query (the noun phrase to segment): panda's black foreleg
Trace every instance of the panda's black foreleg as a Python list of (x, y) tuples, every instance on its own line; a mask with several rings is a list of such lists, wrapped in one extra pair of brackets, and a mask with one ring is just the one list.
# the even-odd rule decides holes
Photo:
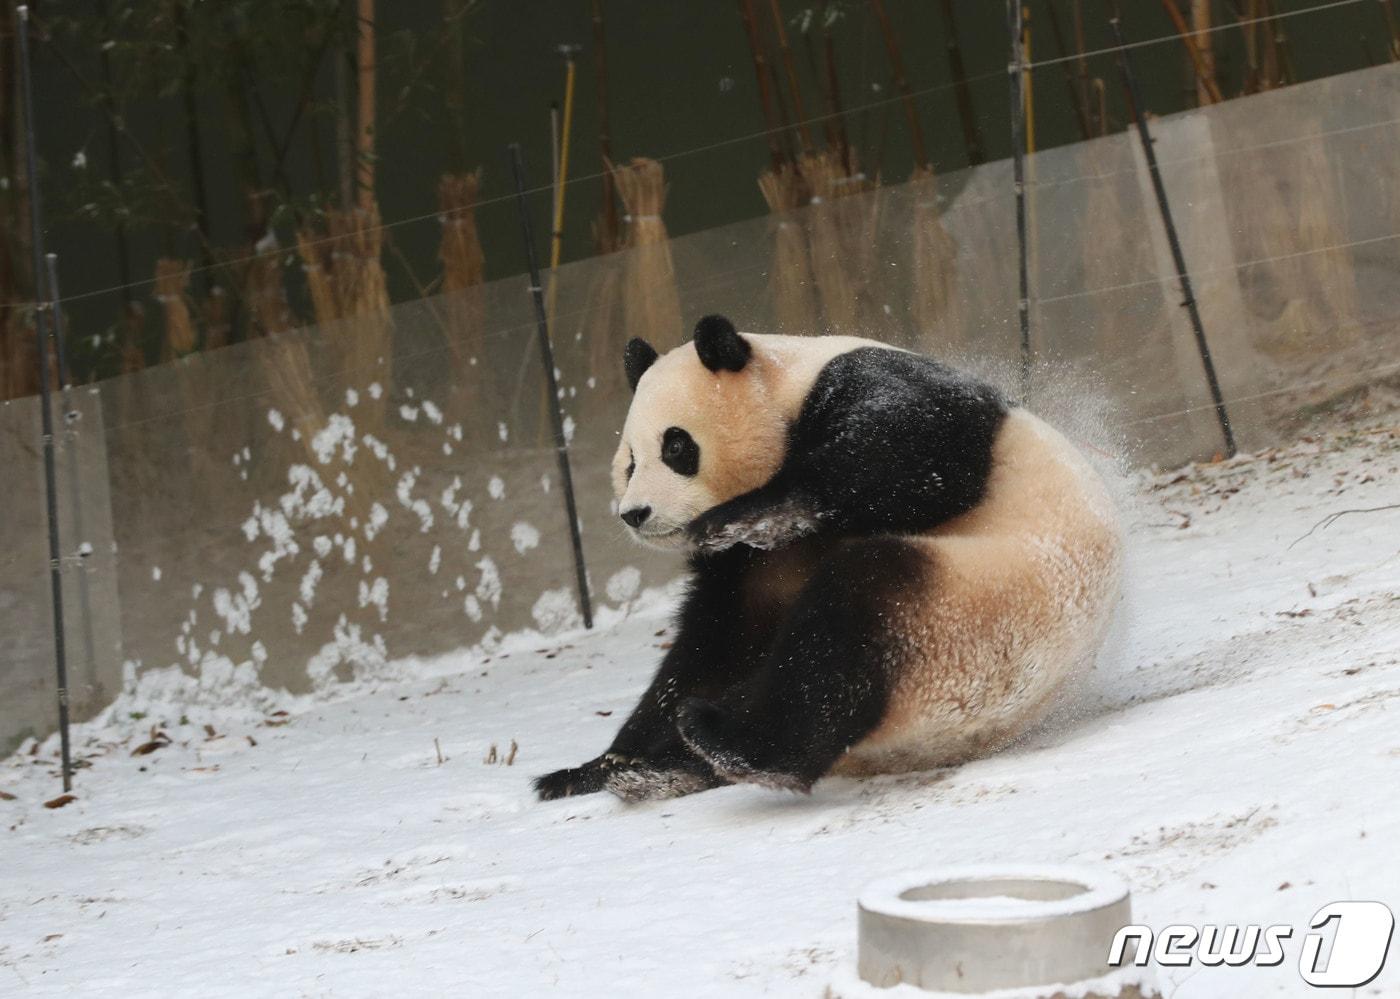
[(801, 538), (817, 533), (821, 526), (822, 515), (816, 504), (803, 492), (792, 488), (785, 477), (780, 475), (768, 484), (719, 505), (696, 518), (688, 527), (689, 536), (699, 550), (709, 552), (728, 550), (736, 545), (745, 545), (764, 552), (784, 547)]
[(740, 583), (754, 553), (737, 550), (700, 558), (692, 566), (695, 576), (677, 619), (674, 639), (653, 679), (605, 753), (577, 767), (558, 770), (535, 779), (534, 788), (543, 800), (608, 790), (629, 801), (688, 794), (724, 783), (710, 765), (683, 742), (676, 728), (676, 711), (688, 697), (722, 698), (759, 668), (774, 634), (771, 620), (746, 618), (739, 610)]
[(689, 698), (677, 712), (677, 726), (683, 740), (724, 779), (806, 792), (852, 746), (874, 730), (884, 716), (900, 652), (893, 619), (904, 601), (914, 598), (927, 584), (927, 558), (909, 542), (892, 536), (846, 540), (802, 591), (763, 667), (745, 687), (719, 699)]

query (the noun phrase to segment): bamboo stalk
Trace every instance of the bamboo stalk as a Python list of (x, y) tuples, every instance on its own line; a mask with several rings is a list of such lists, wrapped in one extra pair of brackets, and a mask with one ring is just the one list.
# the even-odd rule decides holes
[(1212, 103), (1219, 103), (1222, 99), (1216, 81), (1216, 60), (1211, 32), (1212, 22), (1211, 0), (1192, 0), (1192, 27), (1195, 33), (1194, 42), (1196, 51), (1193, 55), (1193, 64), (1199, 55), (1200, 65), (1199, 73), (1209, 82), (1208, 91), (1198, 83), (1197, 96), (1198, 104), (1205, 104), (1207, 94), (1212, 97)]
[[(347, 46), (342, 41), (336, 48), (333, 79), (335, 94), (335, 137), (337, 157), (340, 204), (341, 208), (347, 208), (355, 202), (354, 192), (355, 178), (355, 157), (349, 77), (351, 66), (351, 57)], [(354, 0), (341, 0), (340, 14), (343, 22), (348, 6)]]
[(357, 203), (360, 209), (367, 212), (374, 209), (375, 169), (375, 89), (376, 77), (375, 54), (375, 19), (374, 0), (358, 0), (357, 26), (358, 30), (357, 60), (358, 80)]
[[(605, 165), (612, 157), (607, 84), (606, 36), (602, 0), (592, 0), (592, 18), (600, 155)], [(601, 220), (594, 235), (599, 253), (610, 253), (620, 246), (620, 233), (615, 190), (610, 178), (605, 175), (603, 183), (603, 201)]]
[(754, 13), (752, 0), (739, 0), (740, 15), (749, 44), (757, 81), (760, 101), (770, 153), (770, 163), (773, 170), (779, 170), (786, 160), (781, 147), (777, 116), (775, 111), (766, 58), (763, 52)]
[[(1198, 100), (1203, 104), (1211, 104), (1220, 103), (1223, 99), (1213, 77), (1211, 66), (1204, 56), (1174, 0), (1161, 0), (1162, 4), (1173, 24), (1191, 60), (1197, 84)], [(1207, 26), (1209, 16), (1207, 12), (1206, 17)]]
[(1028, 5), (1023, 7), (1023, 25), (1022, 42), (1025, 67), (1022, 74), (1026, 122), (1025, 136), (1026, 140), (1025, 152), (1032, 155), (1036, 150), (1034, 105), (1032, 38), (1030, 19), (1030, 9)]
[(1400, 20), (1394, 10), (1392, 0), (1379, 0), (1390, 36), (1389, 53), (1391, 61), (1400, 61)]
[(1075, 63), (1075, 72), (1080, 94), (1080, 100), (1086, 111), (1092, 132), (1097, 124), (1098, 135), (1106, 134), (1106, 115), (1100, 114), (1096, 124), (1090, 109), (1094, 107), (1093, 100), (1095, 87), (1091, 82), (1088, 71), (1086, 52), (1083, 9), (1083, 0), (1072, 0), (1072, 10), (1076, 58)]
[(571, 48), (561, 46), (566, 62), (566, 74), (565, 93), (558, 173), (555, 186), (551, 240), (550, 267), (552, 272), (559, 267), (562, 249), (562, 232), (565, 204), (565, 191), (567, 182), (571, 137), (571, 129), (576, 72), (576, 65)]
[(980, 132), (974, 111), (952, 0), (943, 0), (941, 5), (947, 39), (946, 50), (962, 127), (969, 165), (977, 165), (985, 160)]
[(854, 165), (851, 150), (848, 126), (841, 96), (834, 40), (830, 27), (829, 9), (824, 8), (823, 17), (823, 44), (829, 104), (834, 123), (838, 149), (845, 172), (848, 176), (853, 172)]
[(1266, 6), (1272, 19), (1272, 32), (1273, 42), (1278, 54), (1281, 85), (1290, 85), (1296, 82), (1297, 78), (1292, 56), (1291, 45), (1282, 19), (1278, 18), (1278, 8), (1273, 0), (1266, 0)]
[(794, 113), (803, 155), (809, 154), (813, 148), (812, 135), (807, 121), (797, 77), (793, 56), (787, 37), (778, 0), (770, 0), (770, 10), (780, 52), (792, 97)]
[[(1088, 140), (1092, 135), (1088, 116), (1088, 111), (1083, 101), (1083, 96), (1077, 84), (1071, 64), (1067, 59), (1068, 51), (1058, 10), (1054, 0), (1045, 0), (1050, 19), (1051, 30), (1055, 40), (1058, 55), (1060, 59), (1070, 97), (1082, 138)], [(944, 0), (946, 7), (952, 0)]]
[(901, 55), (892, 25), (882, 0), (869, 0), (869, 4), (880, 26), (893, 71), (895, 84), (903, 98), (903, 104), (913, 146), (916, 169), (927, 170), (931, 168), (916, 110), (912, 91), (905, 74)]

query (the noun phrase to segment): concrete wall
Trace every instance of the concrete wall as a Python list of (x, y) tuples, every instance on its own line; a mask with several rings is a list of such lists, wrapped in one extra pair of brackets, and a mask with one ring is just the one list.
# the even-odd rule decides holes
[[(64, 501), (64, 550), (86, 540), (94, 554), (64, 562), (76, 717), (99, 711), (127, 681), (172, 665), (188, 678), (180, 697), (226, 702), (274, 686), (298, 691), (377, 674), (391, 657), (440, 654), (528, 626), (550, 631), (577, 623), (570, 551), (526, 282), (521, 277), (397, 307), (388, 315), (241, 345), (83, 388), (72, 453), (59, 453), (59, 490), (81, 489), (80, 527)], [(862, 333), (1008, 375), (1018, 359), (1011, 170), (1004, 161), (922, 182), (895, 186), (562, 268), (557, 276), (553, 333), (591, 584), (598, 604), (626, 604), (644, 587), (669, 580), (679, 564), (626, 541), (611, 510), (608, 465), (628, 399), (618, 360), (626, 337), (640, 331), (662, 348), (681, 342), (699, 314), (724, 310), (747, 330)], [(1287, 439), (1301, 414), (1387, 371), (1400, 333), (1400, 180), (1388, 166), (1400, 155), (1400, 68), (1388, 65), (1151, 123), (1219, 373), (1244, 448)], [(1171, 464), (1213, 455), (1222, 445), (1139, 147), (1131, 133), (1055, 150), (1032, 159), (1030, 196), (1036, 365), (1031, 405), (1076, 420), (1082, 438), (1128, 448), (1139, 463)], [(0, 529), (0, 751), (54, 726), (51, 625), (35, 400), (0, 406), (0, 464), (6, 471)], [(778, 257), (813, 277), (805, 286), (781, 288), (772, 265)], [(643, 284), (665, 320), (644, 320), (625, 295)]]

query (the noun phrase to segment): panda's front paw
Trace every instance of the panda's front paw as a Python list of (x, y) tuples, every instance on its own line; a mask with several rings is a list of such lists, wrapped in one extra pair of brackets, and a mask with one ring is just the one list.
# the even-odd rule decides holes
[(595, 793), (603, 789), (608, 773), (601, 757), (577, 767), (561, 769), (534, 779), (532, 785), (540, 800), (546, 801), (571, 796)]
[(726, 518), (722, 507), (718, 507), (693, 520), (687, 530), (688, 536), (697, 549), (707, 552), (720, 552), (743, 542), (743, 530), (739, 525), (732, 523)]
[(762, 550), (774, 550), (817, 531), (819, 518), (798, 501), (789, 501), (776, 506), (768, 505), (747, 509), (731, 504), (723, 504), (696, 518), (689, 527), (688, 532), (692, 543), (700, 550), (713, 552), (722, 551), (740, 544)]

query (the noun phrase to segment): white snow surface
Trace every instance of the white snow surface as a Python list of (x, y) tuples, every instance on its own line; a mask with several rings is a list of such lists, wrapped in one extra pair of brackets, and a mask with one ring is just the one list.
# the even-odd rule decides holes
[[(231, 703), (189, 696), (175, 675), (163, 686), (133, 684), (101, 718), (75, 728), (76, 801), (45, 809), (58, 792), (55, 737), (1, 762), (0, 879), (0, 995), (227, 996), (821, 996), (828, 984), (852, 991), (857, 893), (880, 876), (950, 864), (1089, 864), (1130, 885), (1135, 919), (1160, 929), (1171, 923), (1287, 923), (1298, 928), (1280, 968), (1156, 968), (1158, 982), (1177, 999), (1306, 995), (1295, 967), (1307, 920), (1324, 902), (1352, 898), (1400, 901), (1400, 509), (1348, 514), (1309, 533), (1327, 514), (1399, 502), (1400, 429), (1318, 434), (1276, 451), (1138, 480), (1130, 519), (1130, 576), (1120, 622), (1101, 662), (1052, 721), (1015, 747), (956, 769), (862, 780), (826, 779), (807, 797), (736, 785), (682, 799), (629, 806), (605, 794), (539, 804), (528, 778), (589, 759), (605, 748), (670, 642), (674, 589), (601, 614), (595, 631), (509, 636), (440, 660), (388, 662), (357, 681), (298, 696), (272, 690)], [(1400, 960), (1393, 947), (1388, 969), (1356, 995), (1400, 995)]]

